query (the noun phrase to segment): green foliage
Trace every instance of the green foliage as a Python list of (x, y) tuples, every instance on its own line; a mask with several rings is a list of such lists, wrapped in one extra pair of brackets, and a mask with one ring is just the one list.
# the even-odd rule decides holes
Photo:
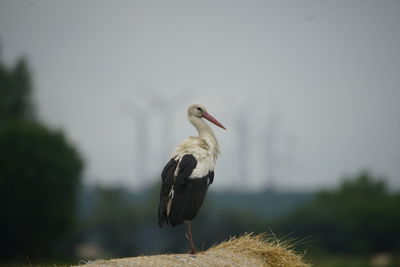
[(92, 193), (95, 200), (91, 205), (92, 207), (88, 212), (85, 219), (82, 223), (82, 241), (88, 243), (93, 243), (99, 246), (105, 251), (108, 256), (121, 257), (132, 255), (132, 251), (136, 249), (135, 238), (135, 230), (139, 220), (137, 211), (135, 206), (129, 201), (128, 196), (121, 188), (112, 188), (96, 187)]
[(25, 59), (20, 59), (14, 67), (6, 67), (0, 61), (0, 207), (2, 218), (0, 222), (0, 261), (27, 261), (52, 257), (59, 252), (65, 257), (69, 248), (67, 240), (71, 239), (70, 234), (76, 218), (76, 195), (80, 186), (83, 163), (78, 153), (61, 132), (49, 130), (35, 119), (31, 97), (32, 91), (31, 75)]
[(362, 173), (353, 179), (346, 179), (337, 191), (324, 191), (318, 194), (317, 198), (311, 203), (299, 209), (291, 215), (276, 224), (276, 228), (281, 232), (287, 232), (294, 231), (295, 235), (302, 238), (306, 237), (310, 239), (317, 249), (321, 249), (326, 251), (344, 253), (365, 253), (396, 250), (400, 249), (400, 234), (398, 231), (398, 225), (400, 225), (400, 209), (399, 194), (389, 193), (383, 181), (374, 179), (369, 173)]
[(60, 132), (54, 132), (37, 123), (21, 121), (13, 121), (2, 126), (0, 133), (0, 207), (2, 217), (0, 231), (1, 241), (0, 258), (5, 259), (23, 259), (27, 256), (34, 257), (50, 256), (58, 243), (71, 228), (74, 221), (76, 192), (80, 185), (80, 176), (82, 168), (82, 161), (77, 153)]
[(29, 120), (34, 117), (33, 110), (33, 105), (31, 99), (32, 87), (30, 73), (25, 59), (20, 59), (14, 68), (9, 68), (0, 63), (0, 124), (6, 120), (21, 119)]
[(212, 192), (206, 197), (215, 209), (223, 210), (239, 210), (254, 214), (265, 219), (269, 219), (285, 215), (295, 209), (311, 201), (314, 196), (314, 193), (304, 192), (276, 192), (272, 190), (264, 190), (259, 192), (222, 192), (215, 194)]

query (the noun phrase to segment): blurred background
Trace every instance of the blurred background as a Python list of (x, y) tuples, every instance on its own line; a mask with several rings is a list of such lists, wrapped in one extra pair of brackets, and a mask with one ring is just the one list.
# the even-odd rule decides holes
[(222, 152), (216, 167), (215, 179), (198, 217), (194, 222), (194, 238), (198, 247), (207, 248), (217, 242), (245, 232), (267, 232), (294, 243), (297, 251), (305, 254), (305, 260), (319, 266), (400, 266), (400, 86), (400, 1), (94, 1), (1, 0), (0, 5), (0, 235), (0, 262), (4, 265), (31, 265), (76, 264), (94, 259), (189, 251), (182, 226), (159, 228), (157, 224), (157, 210), (161, 171), (175, 146), (185, 138), (196, 133), (186, 119), (187, 105), (194, 103), (204, 104), (210, 113), (227, 127), (227, 132), (214, 127)]

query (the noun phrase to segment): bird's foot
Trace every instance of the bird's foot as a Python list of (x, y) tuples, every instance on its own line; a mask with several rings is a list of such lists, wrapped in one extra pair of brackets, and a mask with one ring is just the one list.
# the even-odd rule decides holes
[(197, 249), (195, 247), (191, 248), (190, 253), (190, 254), (194, 255), (198, 253)]

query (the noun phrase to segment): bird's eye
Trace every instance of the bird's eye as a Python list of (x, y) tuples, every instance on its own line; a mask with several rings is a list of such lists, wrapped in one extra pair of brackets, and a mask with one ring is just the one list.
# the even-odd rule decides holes
[(203, 110), (199, 107), (196, 108), (196, 109), (201, 112), (203, 112)]

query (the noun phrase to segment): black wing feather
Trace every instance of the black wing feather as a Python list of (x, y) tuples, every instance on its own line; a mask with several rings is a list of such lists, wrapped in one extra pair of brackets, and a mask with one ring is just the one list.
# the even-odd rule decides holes
[(166, 165), (163, 170), (161, 175), (162, 179), (162, 183), (160, 195), (160, 201), (158, 211), (159, 225), (161, 228), (162, 224), (167, 223), (166, 209), (167, 205), (168, 196), (170, 192), (174, 182), (174, 173), (178, 163), (175, 159), (171, 159)]
[(197, 163), (197, 162), (193, 155), (188, 154), (183, 156), (179, 162), (179, 171), (177, 176), (175, 178), (175, 171), (178, 166), (178, 161), (173, 158), (168, 161), (161, 174), (162, 180), (162, 185), (160, 195), (160, 202), (158, 210), (159, 225), (160, 227), (164, 224), (171, 224), (176, 220), (170, 220), (173, 218), (181, 217), (184, 210), (184, 207), (172, 209), (172, 204), (171, 206), (171, 210), (169, 214), (167, 214), (167, 209), (168, 201), (171, 196), (171, 189), (174, 188), (174, 203), (177, 198), (179, 203), (183, 204), (181, 197), (182, 192), (184, 192), (186, 183)]
[(175, 171), (176, 166), (176, 162), (177, 163), (174, 158), (173, 158), (169, 160), (165, 166), (161, 174), (162, 181), (164, 182), (167, 176), (168, 171), (173, 168)]
[[(183, 223), (184, 220), (191, 220), (195, 218), (202, 204), (209, 186), (213, 182), (214, 176), (214, 172), (210, 172), (206, 176), (193, 179), (188, 179), (197, 165), (197, 161), (193, 155), (187, 154), (182, 157), (179, 163), (179, 170), (177, 176), (174, 177), (175, 170), (178, 166), (178, 161), (172, 159), (167, 163), (162, 172), (162, 184), (158, 214), (160, 227), (164, 224), (169, 224), (173, 226)], [(169, 214), (167, 214), (167, 209), (168, 201), (171, 196), (171, 191), (172, 187), (174, 192), (172, 200)]]
[(197, 161), (194, 157), (193, 155), (187, 154), (185, 155), (184, 155), (180, 161), (179, 166), (179, 171), (177, 176), (175, 179), (174, 188), (176, 193), (179, 193), (186, 188), (185, 187), (187, 181), (196, 167), (197, 165)]

